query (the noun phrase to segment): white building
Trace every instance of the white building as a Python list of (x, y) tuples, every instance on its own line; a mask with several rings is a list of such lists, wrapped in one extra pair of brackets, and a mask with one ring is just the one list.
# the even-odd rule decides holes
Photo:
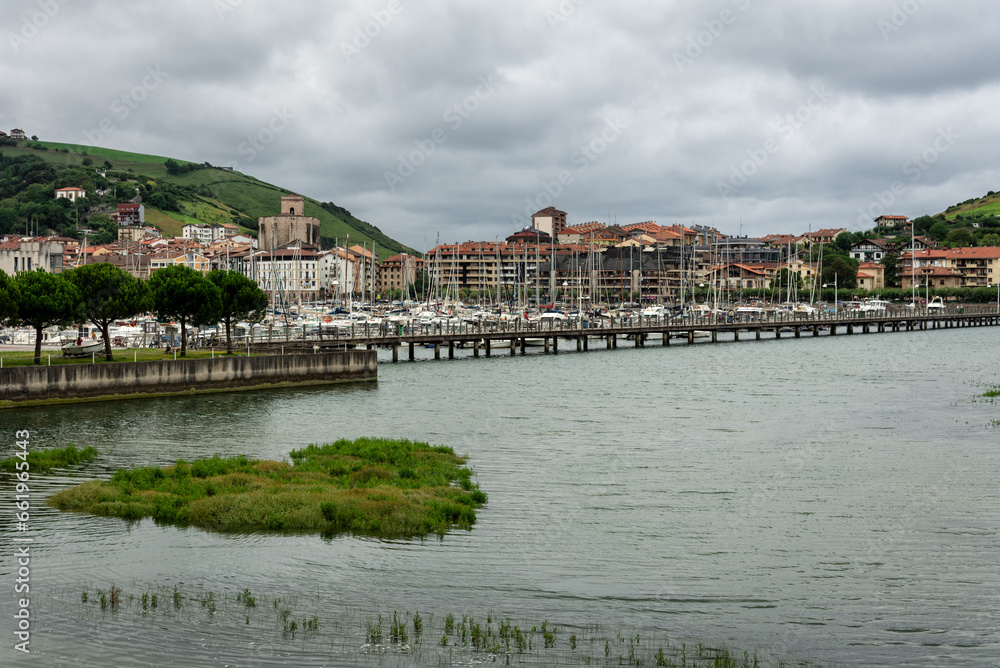
[(187, 224), (182, 229), (182, 235), (185, 240), (195, 240), (202, 244), (209, 244), (219, 239), (226, 237), (224, 228), (219, 225), (197, 224)]
[(356, 287), (360, 288), (358, 277), (359, 258), (352, 252), (343, 248), (335, 248), (330, 250), (319, 252), (318, 271), (318, 279), (320, 288), (336, 299), (346, 299), (346, 295), (354, 293)]
[(77, 199), (82, 199), (86, 198), (86, 190), (76, 187), (66, 187), (66, 188), (55, 189), (55, 199), (64, 198), (69, 199), (70, 201), (75, 203)]
[(252, 263), (244, 265), (249, 277), (256, 282), (267, 294), (273, 304), (283, 300), (287, 303), (301, 299), (311, 301), (317, 299), (319, 287), (318, 282), (318, 263), (319, 257), (316, 252), (292, 248), (284, 248), (271, 251), (262, 251), (254, 254)]

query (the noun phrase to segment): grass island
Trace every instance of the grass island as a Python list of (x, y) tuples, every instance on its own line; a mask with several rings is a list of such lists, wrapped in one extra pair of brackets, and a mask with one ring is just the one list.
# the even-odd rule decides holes
[(134, 520), (150, 517), (157, 523), (196, 527), (223, 532), (285, 531), (314, 532), (329, 535), (346, 533), (387, 538), (415, 537), (445, 533), (452, 528), (472, 529), (477, 509), (486, 503), (487, 496), (472, 479), (472, 472), (464, 466), (465, 458), (457, 456), (451, 448), (403, 440), (361, 438), (305, 447), (290, 453), (292, 463), (218, 456), (187, 462), (179, 459), (173, 466), (116, 470), (109, 480), (88, 482), (52, 495), (48, 503), (59, 509)]

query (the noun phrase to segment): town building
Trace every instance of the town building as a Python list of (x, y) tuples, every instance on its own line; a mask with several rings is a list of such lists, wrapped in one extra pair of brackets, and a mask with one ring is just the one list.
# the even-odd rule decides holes
[(875, 291), (885, 289), (885, 269), (882, 264), (875, 262), (863, 262), (859, 264), (857, 276), (858, 283), (858, 287), (867, 291)]
[(316, 252), (299, 248), (287, 248), (259, 251), (254, 254), (252, 262), (249, 266), (251, 277), (270, 298), (272, 304), (290, 304), (305, 301), (314, 301), (320, 297), (317, 265), (319, 257)]
[(390, 291), (401, 290), (405, 296), (408, 287), (416, 283), (418, 274), (423, 274), (424, 260), (413, 255), (405, 254), (397, 254), (382, 261), (379, 268), (379, 276), (378, 283), (379, 291), (384, 294)]
[(567, 213), (550, 206), (533, 214), (531, 227), (537, 230), (540, 230), (552, 237), (557, 237), (567, 226)]
[(115, 212), (109, 215), (119, 226), (142, 226), (145, 222), (145, 215), (144, 206), (139, 203), (128, 202), (126, 203), (119, 203)]
[[(985, 287), (1000, 284), (1000, 247), (962, 247), (953, 249), (907, 251), (900, 256), (899, 275), (904, 289), (910, 289), (915, 281), (926, 285), (926, 279), (932, 281), (932, 287)], [(944, 269), (947, 273), (937, 270)], [(954, 275), (959, 277), (956, 282)]]
[(19, 272), (39, 269), (53, 273), (62, 273), (64, 269), (64, 260), (65, 242), (57, 238), (8, 237), (0, 245), (0, 269), (10, 276), (14, 276)]

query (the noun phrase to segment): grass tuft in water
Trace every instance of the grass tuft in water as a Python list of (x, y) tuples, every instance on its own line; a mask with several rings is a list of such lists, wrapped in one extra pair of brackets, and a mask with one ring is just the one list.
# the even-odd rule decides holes
[(0, 460), (0, 470), (11, 472), (18, 470), (17, 465), (25, 460), (28, 464), (28, 469), (33, 473), (47, 473), (58, 468), (64, 468), (92, 460), (96, 458), (98, 454), (97, 450), (90, 446), (81, 449), (71, 443), (65, 447), (45, 450), (33, 450), (24, 455), (18, 455)]
[[(188, 462), (180, 459), (173, 467), (120, 469), (107, 481), (92, 481), (57, 493), (48, 500), (55, 508), (134, 520), (150, 517), (159, 524), (190, 525), (225, 532), (269, 531), (308, 531), (331, 535), (347, 533), (380, 537), (411, 537), (445, 533), (454, 527), (472, 529), (477, 510), (488, 501), (464, 463), (450, 448), (408, 441), (364, 438), (355, 440), (342, 440), (323, 446), (312, 445), (290, 453), (294, 466), (282, 462), (253, 460), (246, 457), (214, 457)], [(404, 467), (414, 475), (399, 475)]]

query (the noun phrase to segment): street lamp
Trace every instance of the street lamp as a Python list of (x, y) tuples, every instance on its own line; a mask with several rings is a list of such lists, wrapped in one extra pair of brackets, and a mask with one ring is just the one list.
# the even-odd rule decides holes
[[(835, 281), (834, 280), (835, 296), (835, 313), (839, 312), (838, 287), (838, 280), (839, 276), (836, 272), (834, 275)], [(825, 288), (829, 287), (829, 284), (823, 284), (824, 289)]]

